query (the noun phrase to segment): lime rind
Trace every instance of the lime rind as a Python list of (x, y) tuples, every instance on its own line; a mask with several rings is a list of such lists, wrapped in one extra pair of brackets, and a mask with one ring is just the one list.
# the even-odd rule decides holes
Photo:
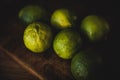
[(29, 24), (38, 20), (40, 20), (44, 18), (45, 18), (46, 13), (45, 9), (44, 9), (41, 7), (37, 5), (28, 5), (26, 6), (20, 10), (20, 11), (18, 15), (21, 20), (26, 23)]
[(33, 52), (38, 53), (40, 53), (44, 51), (50, 47), (52, 42), (52, 33), (50, 27), (42, 23), (40, 23), (34, 22), (36, 23), (29, 24), (27, 28), (25, 29), (23, 38), (25, 46), (30, 50)]

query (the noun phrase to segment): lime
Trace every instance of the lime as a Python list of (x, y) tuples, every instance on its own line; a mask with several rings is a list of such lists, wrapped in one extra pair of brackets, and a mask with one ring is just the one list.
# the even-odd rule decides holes
[(109, 26), (107, 21), (102, 17), (95, 15), (90, 15), (86, 16), (82, 21), (81, 24), (81, 28), (80, 28), (90, 41), (93, 42), (100, 41), (102, 39), (108, 34), (109, 30)]
[(37, 5), (28, 5), (24, 7), (19, 11), (19, 16), (18, 14), (19, 18), (20, 19), (24, 22), (28, 24), (34, 22), (38, 20), (42, 20), (45, 19), (46, 14), (46, 10), (43, 8)]
[(58, 33), (55, 37), (54, 41), (53, 42), (53, 48), (57, 55), (62, 58), (65, 59), (71, 59), (75, 52), (79, 50), (81, 46), (82, 42), (81, 38), (78, 32), (75, 31), (71, 29), (64, 29)]
[(62, 29), (72, 27), (74, 24), (75, 19), (76, 21), (76, 16), (74, 15), (73, 14), (70, 10), (66, 9), (58, 9), (54, 11), (51, 16), (51, 24), (59, 29)]
[(26, 28), (24, 32), (24, 36), (23, 37), (24, 43), (27, 48), (33, 52), (38, 53), (42, 52), (49, 48), (51, 44), (52, 40), (52, 35), (51, 28), (47, 25), (39, 22), (36, 22), (29, 24)]
[(83, 51), (76, 53), (75, 56), (73, 56), (71, 63), (71, 70), (72, 74), (76, 80), (90, 80), (88, 79), (92, 80), (90, 79), (93, 75), (95, 77), (94, 73), (97, 74), (93, 71), (96, 71), (99, 65), (100, 65), (100, 61), (101, 57), (97, 55), (96, 54), (96, 53), (89, 52)]

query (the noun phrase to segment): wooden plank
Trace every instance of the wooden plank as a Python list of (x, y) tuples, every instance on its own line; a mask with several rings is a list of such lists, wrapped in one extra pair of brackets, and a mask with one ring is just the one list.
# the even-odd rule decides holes
[[(16, 76), (21, 79), (24, 80), (28, 78), (30, 80), (49, 80), (72, 80), (74, 79), (71, 74), (70, 68), (70, 64), (71, 60), (64, 60), (59, 58), (55, 53), (52, 48), (51, 48), (44, 52), (39, 54), (36, 54), (30, 51), (24, 46), (22, 37), (23, 35), (24, 27), (25, 29), (24, 25), (18, 22), (17, 21), (17, 20), (10, 21), (12, 22), (8, 22), (10, 23), (6, 25), (6, 30), (7, 30), (4, 37), (0, 40), (0, 51), (1, 55), (0, 64), (0, 69), (2, 69), (2, 73), (0, 73), (1, 74), (5, 73), (4, 74), (4, 77), (8, 77), (8, 78), (13, 80), (16, 79)], [(6, 60), (4, 59), (9, 58)], [(28, 76), (32, 75), (31, 76), (31, 77)], [(25, 77), (23, 76), (26, 75)], [(11, 66), (10, 64), (11, 62)], [(8, 64), (10, 65), (7, 65)], [(19, 74), (21, 75), (18, 75)]]

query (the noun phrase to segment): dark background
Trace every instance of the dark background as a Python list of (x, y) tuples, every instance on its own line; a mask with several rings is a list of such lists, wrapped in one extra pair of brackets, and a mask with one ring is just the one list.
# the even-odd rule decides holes
[(17, 17), (18, 16), (18, 12), (24, 5), (28, 4), (35, 3), (39, 4), (43, 6), (51, 12), (55, 9), (63, 7), (66, 7), (74, 10), (79, 18), (80, 20), (84, 17), (89, 14), (95, 14), (100, 15), (107, 19), (110, 25), (110, 30), (111, 30), (109, 34), (108, 39), (103, 45), (103, 43), (98, 47), (105, 53), (102, 53), (104, 60), (104, 75), (106, 80), (108, 79), (112, 79), (114, 80), (119, 78), (119, 72), (120, 74), (119, 67), (120, 69), (119, 63), (120, 65), (119, 58), (119, 34), (120, 30), (119, 29), (120, 25), (119, 14), (120, 16), (119, 12), (120, 10), (118, 2), (115, 2), (115, 0), (112, 1), (108, 0), (82, 0), (84, 1), (80, 0), (47, 0), (1, 0), (0, 3), (0, 36), (5, 36), (1, 34), (5, 33), (6, 26), (2, 26), (8, 22), (13, 18)]

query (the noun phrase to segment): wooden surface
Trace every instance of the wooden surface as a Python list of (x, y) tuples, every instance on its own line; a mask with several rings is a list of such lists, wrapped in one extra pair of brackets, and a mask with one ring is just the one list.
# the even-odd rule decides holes
[[(73, 77), (71, 76), (70, 67), (70, 60), (65, 60), (61, 59), (56, 55), (52, 49), (51, 47), (48, 51), (38, 54), (33, 53), (26, 49), (25, 45), (24, 47), (22, 36), (23, 38), (23, 32), (25, 27), (15, 20), (11, 21), (6, 25), (9, 26), (5, 29), (9, 30), (5, 33), (5, 35), (2, 40), (1, 38), (0, 47), (0, 68), (3, 72), (2, 71), (1, 76), (6, 78), (7, 75), (8, 79), (11, 78), (13, 80), (27, 80), (25, 79), (29, 78), (29, 80), (34, 80), (32, 79), (38, 78), (35, 80), (39, 80), (40, 79), (39, 76), (36, 75), (36, 73), (41, 76), (42, 76), (43, 80), (73, 80)], [(27, 69), (30, 68), (34, 70), (34, 73)], [(14, 57), (18, 59), (20, 60), (18, 60), (14, 59)], [(23, 62), (21, 65), (20, 61)], [(24, 67), (29, 66), (26, 68)], [(13, 57), (10, 56), (12, 55)]]
[(104, 4), (101, 0), (94, 3), (93, 4), (94, 0), (92, 0), (93, 2), (88, 1), (88, 4), (84, 1), (82, 2), (71, 0), (68, 2), (62, 2), (65, 0), (58, 0), (57, 2), (40, 0), (35, 1), (31, 0), (25, 0), (27, 1), (21, 0), (15, 0), (9, 1), (5, 0), (0, 3), (0, 8), (2, 11), (0, 14), (1, 21), (0, 28), (0, 80), (74, 80), (70, 70), (70, 64), (71, 60), (64, 60), (59, 58), (55, 53), (52, 48), (40, 54), (36, 54), (31, 52), (27, 49), (25, 47), (22, 40), (24, 28), (25, 28), (25, 25), (19, 21), (18, 16), (18, 11), (25, 5), (34, 2), (32, 3), (37, 3), (42, 5), (46, 7), (48, 10), (52, 11), (57, 8), (64, 7), (68, 7), (74, 10), (77, 14), (79, 18), (79, 22), (85, 16), (89, 14), (96, 14), (101, 15), (106, 18), (109, 22), (110, 23), (111, 31), (107, 41), (105, 41), (101, 43), (99, 43), (99, 46), (94, 46), (95, 49), (100, 53), (103, 58), (103, 70), (100, 74), (98, 79), (96, 80), (104, 80), (113, 79), (113, 80), (117, 79), (118, 74), (115, 73), (119, 73), (119, 68), (118, 64), (119, 62), (119, 58), (117, 50), (116, 45), (118, 45), (117, 41), (119, 41), (117, 38), (119, 33), (119, 29), (117, 29), (119, 25), (118, 22), (119, 19), (117, 20), (118, 15), (116, 11), (119, 9), (115, 6), (118, 6), (113, 3), (115, 2), (110, 2), (104, 1)]

